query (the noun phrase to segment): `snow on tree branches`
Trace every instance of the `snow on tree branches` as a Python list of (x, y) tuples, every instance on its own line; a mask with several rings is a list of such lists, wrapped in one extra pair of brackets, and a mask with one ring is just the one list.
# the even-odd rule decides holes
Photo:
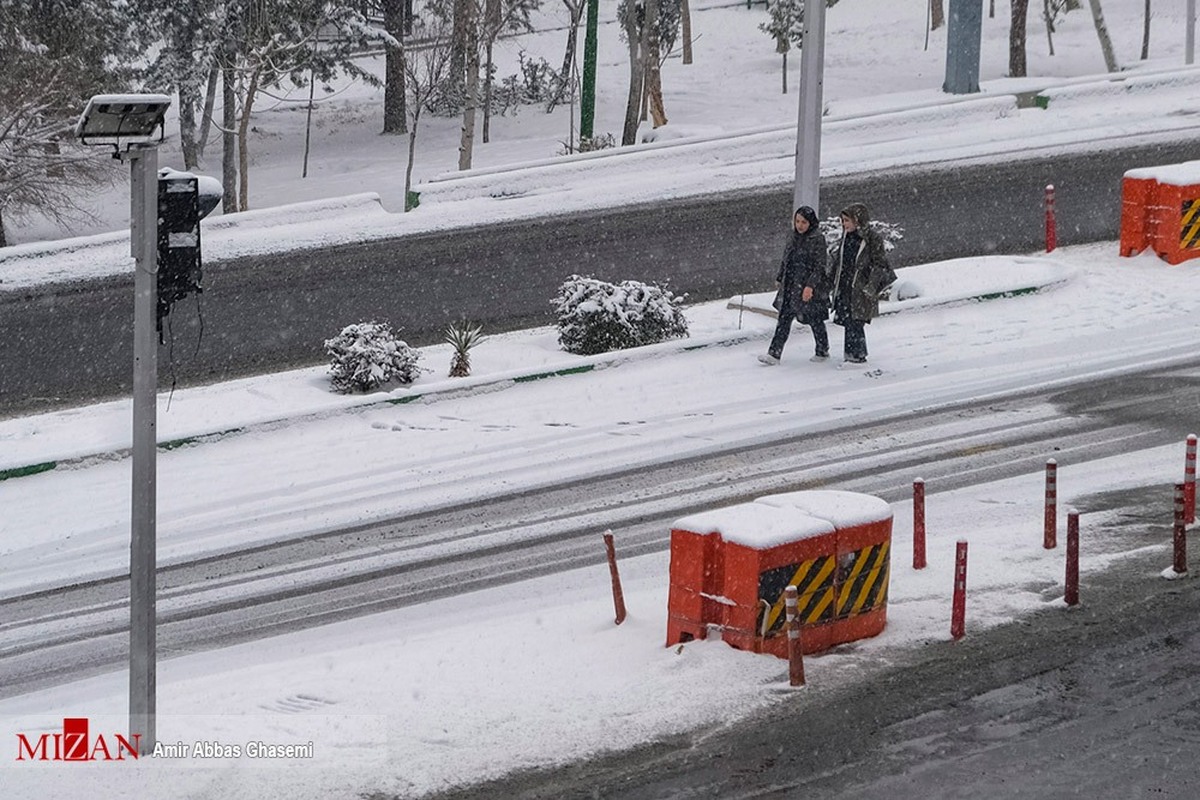
[(421, 353), (397, 338), (388, 323), (366, 322), (346, 326), (337, 336), (323, 342), (326, 352), (331, 358), (330, 372), (332, 388), (339, 393), (364, 392), (373, 390), (393, 380), (401, 384), (412, 384), (422, 371), (417, 365)]

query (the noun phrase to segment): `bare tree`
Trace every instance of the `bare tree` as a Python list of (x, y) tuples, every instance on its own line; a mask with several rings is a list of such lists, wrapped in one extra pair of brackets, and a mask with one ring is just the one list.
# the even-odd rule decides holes
[(64, 115), (56, 87), (63, 77), (60, 70), (52, 70), (30, 77), (16, 86), (6, 81), (0, 89), (0, 247), (7, 246), (4, 222), (7, 217), (17, 217), (33, 212), (43, 215), (63, 227), (74, 221), (90, 219), (91, 215), (81, 202), (97, 182), (112, 176), (111, 160), (100, 156), (93, 150), (84, 150), (72, 144), (70, 138), (74, 117)]
[(407, 123), (405, 75), (405, 51), (402, 43), (402, 39), (407, 21), (406, 16), (405, 0), (383, 0), (384, 28), (393, 37), (397, 44), (387, 46), (385, 55), (384, 106), (383, 134), (407, 133)]
[(562, 65), (559, 72), (559, 80), (555, 95), (548, 104), (549, 109), (561, 102), (569, 87), (573, 66), (576, 60), (577, 38), (578, 30), (581, 24), (583, 14), (586, 9), (587, 0), (562, 0), (568, 11), (568, 35)]
[(1093, 21), (1100, 43), (1107, 71), (1111, 73), (1119, 70), (1112, 44), (1103, 17), (1100, 0), (1089, 0)]
[(431, 43), (418, 50), (411, 51), (405, 61), (405, 83), (408, 94), (406, 107), (408, 112), (408, 157), (405, 175), (405, 212), (413, 208), (412, 175), (415, 158), (416, 141), (422, 112), (432, 109), (435, 100), (451, 73), (453, 48), (447, 30), (436, 30), (432, 32)]
[(1011, 19), (1009, 41), (1009, 77), (1025, 77), (1027, 73), (1026, 44), (1026, 24), (1029, 0), (1011, 0)]
[(644, 55), (646, 60), (645, 87), (650, 113), (653, 119), (653, 127), (657, 128), (667, 124), (668, 120), (665, 113), (661, 78), (661, 64), (659, 16), (661, 11), (661, 0), (646, 0), (646, 22), (643, 29), (645, 40)]
[(462, 43), (465, 60), (464, 105), (461, 130), (458, 166), (458, 170), (469, 170), (472, 163), (476, 113), (478, 106), (479, 72), (480, 65), (478, 35), (477, 6), (474, 0), (463, 0), (462, 5), (466, 10), (464, 23), (465, 38)]
[(1140, 59), (1146, 61), (1149, 57), (1149, 49), (1151, 26), (1151, 0), (1145, 0), (1144, 5), (1144, 17), (1142, 45)]
[(642, 96), (644, 73), (643, 65), (645, 61), (642, 55), (642, 42), (636, 13), (627, 13), (621, 17), (622, 28), (628, 49), (630, 65), (630, 77), (622, 137), (622, 146), (635, 144)]
[(682, 64), (689, 65), (693, 63), (692, 31), (691, 27), (690, 4), (689, 0), (681, 0), (681, 19), (682, 35), (683, 39), (682, 44)]

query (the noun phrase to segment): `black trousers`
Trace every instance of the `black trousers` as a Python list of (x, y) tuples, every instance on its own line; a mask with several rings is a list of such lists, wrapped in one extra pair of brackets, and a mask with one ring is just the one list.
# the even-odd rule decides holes
[(851, 319), (846, 319), (844, 323), (844, 354), (847, 359), (866, 359), (868, 355), (864, 322)]
[[(776, 329), (768, 349), (769, 355), (779, 359), (790, 334), (792, 324), (796, 317), (795, 311), (788, 309), (784, 309), (779, 312)], [(829, 352), (828, 332), (824, 321), (819, 320), (809, 323), (813, 334), (815, 345), (815, 354), (827, 356)]]

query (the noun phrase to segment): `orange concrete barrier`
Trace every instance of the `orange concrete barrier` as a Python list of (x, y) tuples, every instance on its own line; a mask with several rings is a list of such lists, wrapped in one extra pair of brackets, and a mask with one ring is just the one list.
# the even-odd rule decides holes
[(802, 628), (803, 653), (811, 653), (880, 633), (885, 628), (893, 512), (887, 503), (870, 495), (836, 491), (808, 491), (763, 497), (754, 502), (704, 512), (680, 519), (672, 527), (667, 646), (707, 637), (711, 625), (719, 629), (723, 640), (736, 648), (787, 658), (786, 613), (786, 587), (796, 585), (798, 592), (797, 614)]
[(1200, 256), (1200, 160), (1175, 164), (1129, 170), (1123, 175), (1120, 247), (1120, 256), (1134, 256), (1148, 248), (1172, 265)]

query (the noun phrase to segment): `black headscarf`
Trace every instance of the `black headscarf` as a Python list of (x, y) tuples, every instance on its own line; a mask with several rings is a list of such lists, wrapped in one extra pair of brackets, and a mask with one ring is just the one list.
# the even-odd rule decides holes
[(810, 206), (802, 206), (796, 209), (793, 219), (797, 214), (807, 220), (810, 226), (810, 230), (819, 230), (820, 223), (816, 213)]

